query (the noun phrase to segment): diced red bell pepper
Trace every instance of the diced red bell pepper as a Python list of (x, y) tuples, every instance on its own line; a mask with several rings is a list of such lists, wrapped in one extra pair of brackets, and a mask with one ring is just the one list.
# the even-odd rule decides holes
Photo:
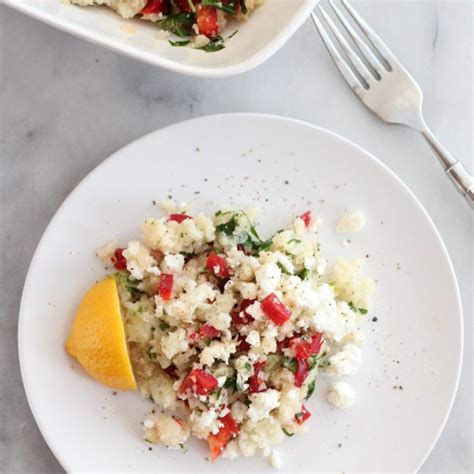
[(126, 259), (123, 255), (123, 251), (126, 249), (121, 248), (117, 248), (114, 253), (114, 257), (112, 257), (112, 261), (116, 270), (126, 270), (127, 268), (127, 263)]
[(198, 28), (199, 33), (204, 35), (208, 37), (213, 37), (217, 35), (219, 31), (219, 28), (217, 18), (217, 10), (215, 7), (198, 5), (196, 8), (196, 21)]
[(168, 221), (174, 221), (178, 223), (180, 223), (188, 219), (192, 219), (192, 217), (188, 215), (184, 214), (170, 214), (168, 218)]
[(310, 226), (311, 220), (311, 211), (306, 211), (308, 212), (303, 213), (300, 217), (303, 221), (305, 225), (306, 229), (307, 228)]
[(201, 337), (205, 338), (209, 338), (211, 339), (216, 337), (220, 335), (220, 331), (213, 326), (207, 323), (200, 327), (200, 328), (198, 332)]
[(307, 419), (311, 417), (311, 414), (307, 409), (304, 404), (303, 404), (300, 412), (295, 415), (295, 421), (296, 421), (298, 425), (302, 425)]
[(211, 391), (217, 387), (218, 383), (217, 379), (212, 375), (208, 373), (201, 369), (193, 369), (185, 378), (181, 384), (178, 393), (182, 395), (186, 393), (189, 388), (194, 394), (199, 395), (208, 395)]
[(238, 349), (239, 351), (246, 352), (250, 350), (250, 345), (246, 340), (246, 336), (239, 334), (238, 339), (239, 340)]
[(306, 379), (307, 376), (309, 372), (309, 368), (308, 363), (306, 360), (298, 360), (297, 358), (296, 363), (296, 370), (294, 374), (295, 384), (296, 387), (301, 387)]
[(276, 351), (277, 353), (281, 352), (284, 348), (287, 348), (292, 339), (290, 338), (286, 338), (281, 341), (277, 341), (276, 344)]
[(295, 338), (291, 340), (289, 345), (293, 352), (296, 359), (299, 360), (306, 360), (311, 354), (311, 347), (310, 343), (306, 341), (299, 338)]
[(188, 338), (190, 339), (192, 343), (195, 343), (199, 338), (199, 333), (197, 332), (193, 332), (189, 334), (188, 333)]
[(238, 427), (230, 412), (227, 415), (219, 419), (223, 426), (221, 426), (217, 434), (209, 434), (208, 439), (209, 448), (211, 453), (211, 460), (213, 463), (222, 452), (224, 448), (231, 439), (240, 433)]
[(160, 275), (160, 278), (158, 286), (158, 291), (159, 295), (162, 299), (166, 301), (170, 300), (172, 296), (173, 284), (174, 277), (170, 274), (164, 274), (164, 273)]
[(312, 335), (310, 340), (305, 340), (298, 337), (291, 340), (289, 344), (295, 355), (295, 358), (299, 360), (305, 360), (309, 357), (313, 355), (317, 355), (321, 349), (322, 341), (322, 333), (316, 333)]
[(211, 271), (220, 278), (228, 278), (230, 273), (229, 274), (229, 269), (228, 265), (226, 261), (223, 257), (219, 256), (214, 253), (210, 253), (207, 258), (206, 264), (206, 268)]
[(311, 337), (311, 344), (310, 342), (312, 356), (313, 355), (317, 355), (320, 351), (323, 343), (322, 334), (323, 333), (317, 332)]
[(169, 12), (169, 0), (148, 0), (148, 1), (144, 8), (142, 9), (141, 14), (158, 14), (162, 13), (165, 14)]
[(290, 319), (291, 315), (291, 311), (282, 303), (273, 292), (266, 297), (262, 300), (261, 305), (263, 311), (269, 319), (271, 319), (276, 325), (280, 326)]
[(256, 393), (264, 391), (266, 387), (264, 383), (260, 374), (261, 369), (265, 363), (264, 361), (260, 361), (255, 363), (253, 367), (253, 374), (249, 378), (249, 389), (250, 393)]
[(255, 320), (250, 314), (246, 312), (246, 309), (253, 304), (256, 300), (243, 299), (237, 310), (232, 311), (231, 316), (233, 324), (237, 327), (248, 324)]

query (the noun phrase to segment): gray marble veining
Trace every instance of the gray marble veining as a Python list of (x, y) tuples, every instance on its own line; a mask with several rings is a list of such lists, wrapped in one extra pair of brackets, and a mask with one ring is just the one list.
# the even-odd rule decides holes
[[(31, 415), (23, 389), (18, 364), (16, 335), (18, 311), (23, 281), (35, 247), (47, 224), (64, 198), (83, 177), (112, 152), (147, 132), (184, 119), (212, 113), (245, 111), (280, 114), (312, 122), (346, 136), (375, 154), (404, 180), (420, 199), (437, 226), (450, 253), (460, 285), (465, 311), (465, 354), (462, 378), (452, 413), (436, 446), (423, 467), (424, 472), (472, 472), (472, 355), (473, 221), (469, 209), (442, 173), (431, 152), (417, 135), (403, 128), (384, 125), (369, 114), (352, 95), (334, 68), (311, 24), (307, 22), (281, 51), (259, 68), (242, 76), (223, 80), (202, 80), (181, 76), (145, 65), (72, 37), (1, 6), (0, 19), (0, 220), (1, 227), (0, 308), (0, 472), (63, 472), (47, 447)], [(424, 89), (426, 120), (449, 150), (472, 170), (473, 142), (473, 7), (469, 1), (363, 2), (357, 7), (400, 57)], [(440, 357), (450, 346), (446, 340), (446, 347), (440, 348)]]

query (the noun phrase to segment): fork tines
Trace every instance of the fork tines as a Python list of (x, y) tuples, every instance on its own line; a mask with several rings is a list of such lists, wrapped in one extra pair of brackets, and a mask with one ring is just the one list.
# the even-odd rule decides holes
[[(357, 48), (357, 52), (349, 43), (328, 14), (322, 6), (318, 3), (318, 9), (321, 15), (321, 20), (312, 12), (312, 18), (329, 53), (339, 70), (350, 86), (359, 95), (363, 94), (364, 89), (369, 89), (372, 85), (395, 67), (401, 65), (390, 50), (373, 30), (354, 9), (347, 0), (339, 0), (341, 4), (361, 31), (379, 57), (375, 54), (350, 23), (333, 0), (327, 1), (342, 26)], [(327, 27), (329, 28), (346, 57), (342, 55), (329, 34)]]

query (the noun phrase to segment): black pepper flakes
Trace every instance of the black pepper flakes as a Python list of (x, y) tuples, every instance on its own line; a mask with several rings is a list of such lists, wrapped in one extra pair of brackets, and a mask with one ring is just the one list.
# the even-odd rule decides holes
[(378, 320), (378, 318), (377, 317), (373, 317), (372, 320), (372, 322), (377, 322)]

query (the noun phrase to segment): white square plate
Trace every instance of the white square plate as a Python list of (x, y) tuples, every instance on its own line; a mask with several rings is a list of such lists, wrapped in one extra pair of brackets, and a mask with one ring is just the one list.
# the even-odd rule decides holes
[(207, 77), (227, 77), (245, 72), (259, 65), (280, 49), (306, 19), (318, 0), (268, 0), (254, 11), (248, 21), (230, 23), (223, 33), (225, 38), (238, 28), (238, 33), (228, 41), (225, 49), (214, 53), (207, 53), (189, 48), (174, 48), (165, 40), (156, 39), (157, 27), (147, 22), (136, 20), (125, 20), (105, 7), (79, 7), (63, 3), (59, 0), (3, 0), (6, 4), (22, 12), (69, 33), (135, 58), (173, 71), (194, 76)]

